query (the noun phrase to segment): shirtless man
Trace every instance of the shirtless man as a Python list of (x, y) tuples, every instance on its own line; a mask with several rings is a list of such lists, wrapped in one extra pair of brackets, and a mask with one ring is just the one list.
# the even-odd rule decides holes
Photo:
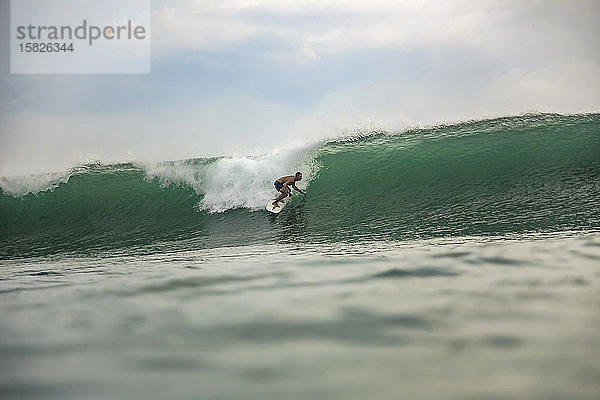
[(305, 195), (305, 192), (300, 189), (296, 187), (295, 182), (302, 180), (302, 173), (297, 171), (295, 175), (285, 176), (278, 179), (273, 183), (277, 191), (282, 192), (275, 200), (272, 204), (274, 208), (279, 207), (278, 202), (287, 196), (291, 196), (291, 189), (288, 187), (290, 186), (299, 192)]

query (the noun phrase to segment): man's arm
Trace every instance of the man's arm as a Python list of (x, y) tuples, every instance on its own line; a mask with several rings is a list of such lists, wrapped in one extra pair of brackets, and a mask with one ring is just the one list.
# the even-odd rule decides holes
[(296, 187), (295, 183), (291, 183), (293, 184), (291, 185), (294, 189), (303, 194), (307, 194), (305, 192), (300, 189)]

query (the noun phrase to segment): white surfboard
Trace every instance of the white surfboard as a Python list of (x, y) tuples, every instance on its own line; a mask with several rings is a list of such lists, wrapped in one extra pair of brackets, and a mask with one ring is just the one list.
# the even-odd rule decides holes
[(266, 206), (265, 209), (270, 212), (276, 214), (278, 214), (282, 210), (286, 203), (285, 198), (284, 200), (280, 200), (278, 203), (278, 207), (273, 207), (272, 202), (273, 204), (274, 199), (269, 201)]

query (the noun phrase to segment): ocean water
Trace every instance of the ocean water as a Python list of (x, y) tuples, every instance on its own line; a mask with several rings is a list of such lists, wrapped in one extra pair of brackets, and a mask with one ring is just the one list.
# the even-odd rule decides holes
[[(533, 114), (390, 132), (368, 132), (251, 157), (224, 157), (150, 163), (90, 164), (41, 175), (0, 177), (0, 397), (10, 399), (501, 399), (600, 399), (600, 115)], [(280, 215), (272, 215), (261, 209), (274, 194), (273, 179), (301, 169), (307, 196), (295, 195)]]

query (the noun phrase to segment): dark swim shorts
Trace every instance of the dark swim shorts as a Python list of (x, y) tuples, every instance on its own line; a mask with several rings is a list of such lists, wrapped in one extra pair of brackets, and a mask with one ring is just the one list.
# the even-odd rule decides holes
[(282, 184), (278, 181), (276, 180), (274, 183), (274, 185), (277, 191), (281, 191), (282, 187), (283, 189), (283, 184)]

